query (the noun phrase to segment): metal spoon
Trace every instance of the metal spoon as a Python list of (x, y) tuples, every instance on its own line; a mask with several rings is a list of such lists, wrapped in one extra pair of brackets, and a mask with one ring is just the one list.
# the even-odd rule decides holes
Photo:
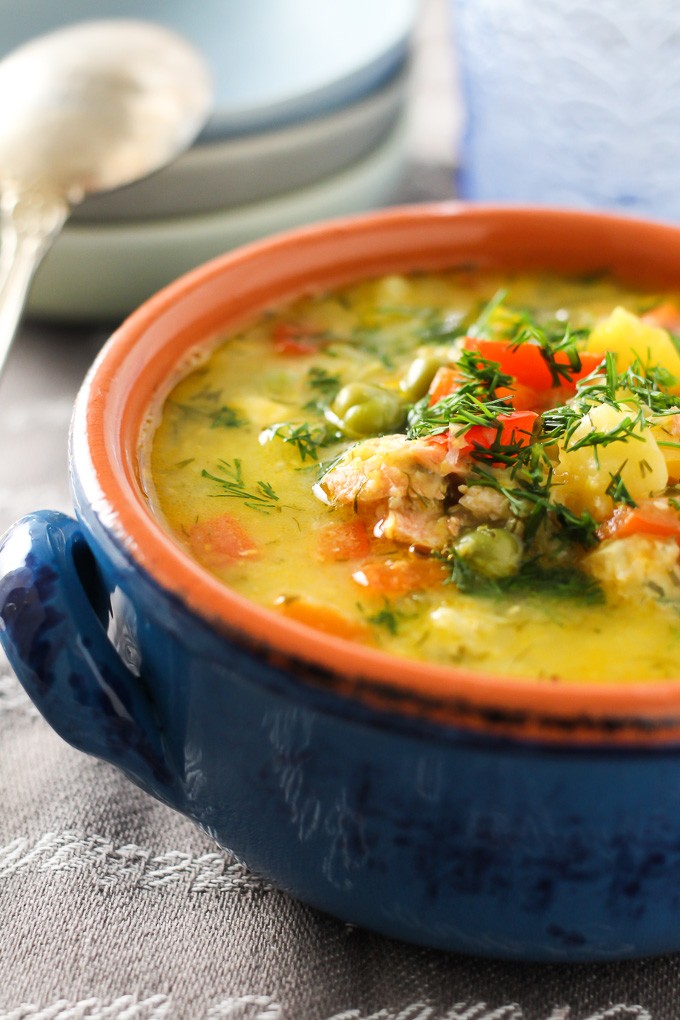
[(22, 45), (0, 61), (0, 343), (0, 373), (15, 334), (35, 271), (75, 205), (89, 193), (113, 189), (143, 177), (169, 162), (191, 143), (206, 120), (213, 92), (203, 60), (187, 42), (162, 26), (134, 20), (88, 21), (54, 31)]

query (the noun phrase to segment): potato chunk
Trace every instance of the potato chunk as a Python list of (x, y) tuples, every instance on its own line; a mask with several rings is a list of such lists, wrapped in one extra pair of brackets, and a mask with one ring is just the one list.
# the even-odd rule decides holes
[(614, 501), (607, 491), (619, 478), (635, 502), (656, 496), (663, 492), (668, 482), (668, 472), (665, 459), (651, 431), (636, 425), (632, 435), (574, 448), (577, 443), (593, 433), (616, 434), (624, 422), (634, 417), (634, 413), (605, 403), (590, 409), (584, 416), (566, 445), (560, 449), (552, 481), (554, 498), (577, 513), (588, 511), (600, 522), (613, 511)]
[(643, 322), (640, 317), (618, 306), (591, 331), (587, 344), (587, 350), (604, 353), (610, 351), (616, 355), (618, 371), (623, 371), (637, 359), (645, 366), (652, 365), (660, 365), (673, 374), (678, 380), (678, 385), (680, 389), (680, 358), (672, 339), (666, 330), (658, 326)]

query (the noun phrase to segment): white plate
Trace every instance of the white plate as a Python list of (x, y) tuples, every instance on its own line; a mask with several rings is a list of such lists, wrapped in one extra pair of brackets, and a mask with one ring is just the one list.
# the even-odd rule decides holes
[(243, 243), (296, 226), (389, 204), (395, 197), (403, 178), (407, 148), (407, 128), (403, 116), (385, 141), (371, 153), (351, 167), (316, 184), (267, 201), (203, 215), (142, 223), (107, 225), (68, 223), (39, 268), (29, 297), (28, 312), (38, 318), (68, 321), (108, 321), (121, 319), (147, 297), (189, 269)]
[(364, 157), (384, 139), (396, 122), (405, 103), (408, 74), (405, 66), (375, 93), (334, 113), (272, 131), (237, 137), (193, 147), (170, 166), (143, 181), (109, 193), (89, 198), (73, 211), (72, 222), (145, 220), (207, 212), (264, 200), (313, 183), (340, 171)]
[(207, 56), (215, 84), (215, 109), (202, 137), (209, 138), (272, 128), (316, 116), (357, 100), (388, 78), (405, 59), (420, 5), (419, 0), (192, 0), (20, 0), (0, 0), (0, 56), (34, 35), (77, 20), (113, 17), (135, 17), (160, 22), (180, 32)]

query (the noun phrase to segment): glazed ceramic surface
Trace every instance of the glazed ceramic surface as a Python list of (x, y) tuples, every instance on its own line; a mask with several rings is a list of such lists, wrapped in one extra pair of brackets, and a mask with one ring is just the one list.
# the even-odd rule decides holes
[(680, 681), (610, 686), (548, 686), (406, 662), (320, 634), (244, 601), (205, 573), (174, 544), (149, 514), (138, 480), (136, 444), (150, 404), (167, 390), (173, 367), (185, 350), (308, 288), (333, 286), (368, 275), (469, 262), (502, 267), (586, 272), (609, 266), (625, 280), (680, 288), (680, 230), (598, 215), (451, 205), (395, 210), (310, 228), (250, 246), (194, 271), (144, 305), (111, 339), (89, 374), (78, 401), (72, 431), (72, 475), (76, 520), (44, 510), (22, 520), (4, 537), (0, 550), (0, 639), (23, 684), (53, 727), (75, 746), (113, 763), (149, 792), (189, 816), (258, 872), (300, 899), (339, 917), (389, 935), (441, 948), (517, 959), (597, 961), (680, 949)]
[(308, 186), (337, 174), (361, 160), (381, 145), (404, 109), (409, 75), (406, 68), (402, 68), (379, 89), (351, 104), (329, 114), (269, 131), (228, 138), (192, 147), (170, 165), (148, 178), (112, 192), (89, 197), (73, 211), (73, 223), (107, 223), (155, 220), (200, 214), (260, 202)]
[(190, 40), (205, 57), (215, 84), (215, 107), (201, 138), (206, 141), (274, 128), (324, 114), (360, 99), (387, 80), (406, 59), (419, 7), (417, 0), (345, 0), (340, 4), (320, 4), (313, 0), (248, 0), (204, 0), (198, 5), (181, 0), (67, 0), (49, 5), (42, 0), (26, 0), (18, 5), (7, 0), (0, 0), (0, 54), (4, 54), (29, 38), (67, 24), (91, 18), (135, 17), (166, 25)]
[(100, 223), (78, 222), (67, 224), (39, 268), (27, 302), (31, 315), (52, 320), (112, 321), (121, 319), (161, 287), (191, 268), (230, 249), (279, 230), (286, 230), (321, 219), (360, 212), (389, 203), (402, 182), (407, 152), (407, 127), (402, 114), (376, 147), (344, 169), (315, 182), (263, 200), (197, 214), (160, 219)]

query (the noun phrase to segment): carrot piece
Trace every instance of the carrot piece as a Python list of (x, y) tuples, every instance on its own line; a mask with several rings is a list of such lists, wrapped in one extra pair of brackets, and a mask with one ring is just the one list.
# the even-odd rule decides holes
[(664, 499), (644, 501), (635, 507), (625, 506), (617, 506), (611, 515), (600, 526), (597, 533), (601, 540), (626, 537), (637, 534), (659, 537), (674, 537), (680, 541), (680, 513)]
[(342, 561), (360, 558), (367, 555), (370, 550), (370, 539), (363, 520), (359, 517), (340, 523), (334, 523), (327, 525), (320, 530), (317, 537), (317, 558), (323, 562)]
[(258, 555), (258, 546), (240, 522), (230, 514), (226, 513), (217, 517), (195, 523), (189, 531), (189, 544), (195, 558), (205, 565), (214, 569), (227, 566), (244, 558), (252, 558)]
[(284, 616), (306, 625), (324, 633), (348, 640), (357, 641), (368, 643), (372, 642), (372, 635), (370, 630), (366, 625), (351, 619), (332, 607), (303, 598), (288, 598), (277, 602), (276, 607)]
[(366, 561), (351, 575), (356, 583), (369, 590), (373, 594), (388, 597), (400, 597), (415, 591), (419, 591), (437, 587), (446, 581), (447, 573), (444, 564), (434, 558), (412, 555), (408, 557), (377, 559)]

